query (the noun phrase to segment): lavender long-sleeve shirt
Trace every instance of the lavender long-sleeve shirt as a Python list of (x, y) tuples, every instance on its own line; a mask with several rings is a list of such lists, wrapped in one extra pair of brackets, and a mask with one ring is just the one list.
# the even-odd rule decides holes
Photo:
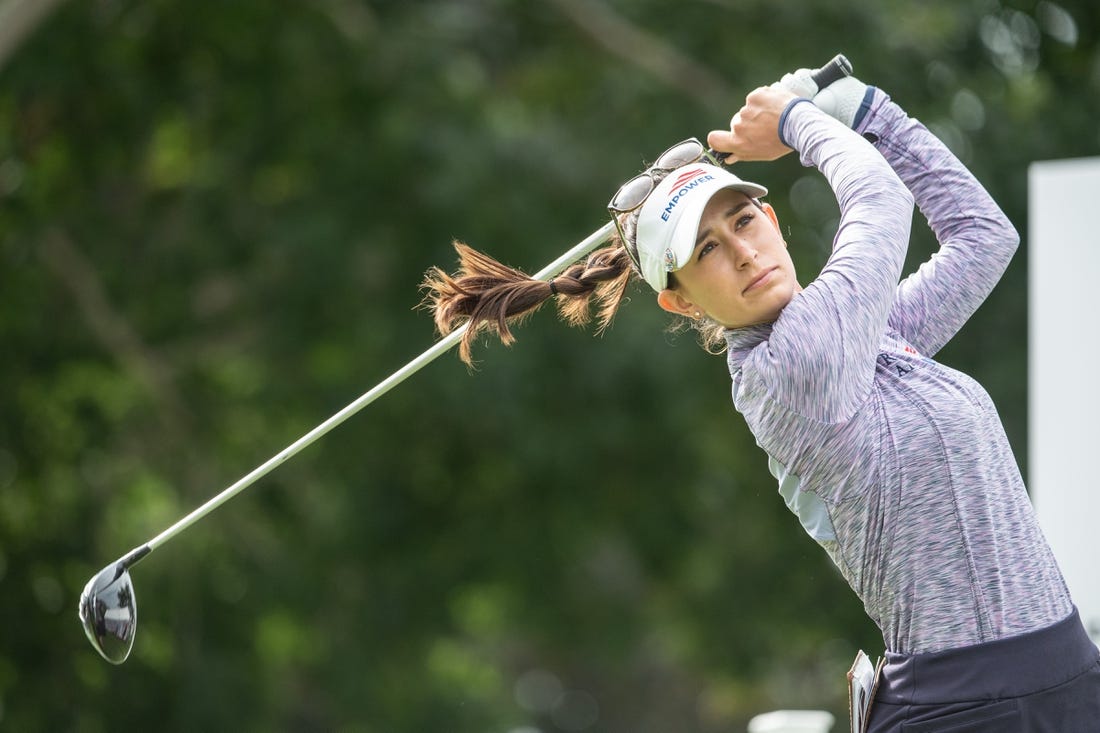
[[(1018, 244), (1018, 234), (981, 185), (939, 141), (877, 89), (870, 110), (858, 128), (867, 140), (804, 102), (790, 107), (781, 128), (783, 139), (826, 176), (840, 203), (841, 219), (832, 254), (819, 276), (788, 304), (775, 323), (727, 331), (734, 403), (767, 455), (780, 492), (808, 533), (824, 547), (882, 631), (888, 651), (906, 653), (939, 651), (1015, 635), (1055, 623), (1073, 611), (1067, 587), (1039, 527), (1006, 436), (992, 401), (977, 381), (930, 358), (960, 329), (998, 281)], [(900, 284), (914, 200), (941, 242), (938, 253)]]

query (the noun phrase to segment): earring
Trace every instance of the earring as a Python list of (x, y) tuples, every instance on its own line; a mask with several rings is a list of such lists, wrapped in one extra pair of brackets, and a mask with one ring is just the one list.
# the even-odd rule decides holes
[(701, 318), (701, 314), (702, 315), (700, 311), (696, 310), (694, 313), (694, 318), (697, 319)]

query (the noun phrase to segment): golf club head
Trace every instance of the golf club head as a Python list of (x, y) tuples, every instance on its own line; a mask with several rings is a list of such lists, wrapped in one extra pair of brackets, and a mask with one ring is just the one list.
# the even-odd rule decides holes
[(122, 560), (106, 567), (89, 580), (82, 593), (78, 611), (85, 632), (94, 647), (104, 659), (113, 664), (122, 664), (127, 658), (133, 645), (137, 617), (136, 600), (130, 576)]

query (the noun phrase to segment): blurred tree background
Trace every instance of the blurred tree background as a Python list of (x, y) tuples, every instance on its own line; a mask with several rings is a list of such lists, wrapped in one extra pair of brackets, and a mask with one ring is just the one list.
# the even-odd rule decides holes
[[(91, 575), (246, 473), (429, 346), (435, 336), (416, 287), (430, 265), (453, 266), (455, 237), (533, 272), (602, 224), (609, 193), (672, 142), (725, 125), (749, 89), (845, 51), (861, 75), (927, 123), (969, 164), (1026, 236), (1027, 165), (1035, 160), (1095, 155), (1100, 149), (1100, 7), (1092, 0), (917, 0), (742, 3), (729, 0), (237, 0), (44, 0), (0, 1), (0, 301), (0, 621), (0, 729), (24, 731), (198, 730), (500, 733), (742, 731), (750, 716), (776, 707), (823, 708), (845, 717), (844, 674), (857, 647), (879, 653), (882, 639), (829, 561), (784, 507), (759, 450), (730, 403), (725, 361), (666, 331), (667, 320), (640, 286), (604, 337), (564, 327), (547, 308), (519, 329), (515, 348), (482, 343), (473, 373), (448, 354), (134, 569), (141, 623), (131, 660), (113, 668), (93, 653), (75, 616), (80, 590)], [(1026, 243), (992, 297), (941, 357), (983, 381), (998, 404), (1021, 462), (1026, 444)], [(804, 282), (824, 263), (838, 211), (824, 180), (792, 157), (737, 170), (769, 185)], [(934, 251), (931, 234), (918, 226), (910, 254), (914, 264)]]

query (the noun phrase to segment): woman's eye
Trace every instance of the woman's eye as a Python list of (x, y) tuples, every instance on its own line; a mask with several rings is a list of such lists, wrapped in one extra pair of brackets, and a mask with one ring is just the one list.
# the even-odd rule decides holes
[(754, 217), (750, 214), (746, 214), (738, 219), (736, 224), (737, 228), (741, 228), (751, 222)]
[(701, 259), (716, 247), (716, 244), (712, 242), (705, 242), (700, 249), (699, 253), (698, 258)]

